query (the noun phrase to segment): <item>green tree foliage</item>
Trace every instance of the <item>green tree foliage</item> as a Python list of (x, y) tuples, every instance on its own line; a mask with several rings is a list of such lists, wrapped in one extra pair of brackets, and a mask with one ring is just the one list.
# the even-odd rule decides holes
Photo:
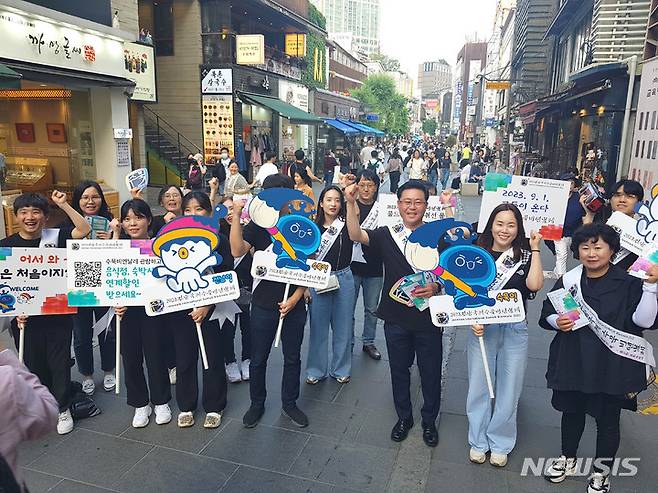
[(446, 139), (445, 143), (448, 148), (455, 146), (457, 142), (457, 137), (451, 134), (446, 137)]
[(368, 122), (368, 124), (377, 128), (390, 134), (406, 134), (409, 130), (409, 117), (405, 98), (396, 92), (395, 82), (389, 76), (382, 74), (377, 74), (371, 76), (365, 80), (362, 86), (351, 91), (351, 95), (356, 98), (366, 107), (367, 111), (378, 114), (380, 118), (378, 122)]
[(432, 119), (427, 119), (422, 122), (422, 130), (427, 134), (433, 136), (436, 134), (437, 126), (438, 126), (436, 120)]
[(375, 61), (379, 61), (382, 65), (385, 71), (391, 72), (400, 71), (400, 63), (398, 59), (392, 58), (380, 53), (370, 55), (370, 60)]

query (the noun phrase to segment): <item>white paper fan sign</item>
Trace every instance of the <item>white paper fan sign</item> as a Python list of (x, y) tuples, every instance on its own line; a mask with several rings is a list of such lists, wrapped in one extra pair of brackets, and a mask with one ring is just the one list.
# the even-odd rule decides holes
[(143, 190), (148, 187), (149, 178), (148, 169), (144, 168), (140, 168), (131, 172), (126, 176), (125, 181), (129, 191), (135, 189)]

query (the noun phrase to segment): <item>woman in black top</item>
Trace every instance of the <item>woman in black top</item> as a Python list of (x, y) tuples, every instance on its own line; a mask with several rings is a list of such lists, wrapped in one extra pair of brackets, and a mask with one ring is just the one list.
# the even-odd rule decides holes
[[(75, 357), (79, 372), (83, 376), (82, 389), (87, 395), (92, 395), (95, 390), (95, 384), (93, 379), (94, 367), (92, 344), (94, 317), (96, 321), (100, 320), (107, 311), (107, 307), (79, 307), (77, 312), (73, 317), (73, 332)], [(111, 221), (113, 217), (100, 186), (96, 181), (84, 180), (78, 184), (74, 190), (72, 200), (72, 207), (84, 217), (99, 216)], [(104, 373), (103, 389), (108, 392), (113, 390), (116, 384), (114, 371), (115, 367), (115, 332), (104, 330), (98, 334), (98, 340), (101, 359), (101, 367)], [(95, 235), (96, 239), (108, 239), (112, 236), (110, 231), (96, 230)], [(69, 218), (59, 227), (66, 228), (73, 226)]]
[[(156, 317), (148, 317), (143, 306), (131, 306), (129, 307), (115, 307), (115, 313), (122, 321), (121, 353), (123, 361), (128, 405), (135, 408), (132, 426), (138, 429), (147, 426), (152, 412), (150, 403), (154, 404), (155, 422), (160, 425), (169, 423), (171, 419), (171, 410), (168, 403), (172, 397), (168, 379), (166, 363), (163, 352), (160, 322)], [(153, 218), (151, 210), (147, 203), (140, 199), (133, 199), (122, 204), (120, 221), (115, 218), (111, 224), (114, 239), (119, 239), (123, 231), (130, 239), (139, 240), (149, 239), (149, 231)], [(144, 360), (148, 371), (148, 387), (143, 365)]]
[[(320, 292), (311, 288), (310, 323), (310, 336), (306, 374), (306, 383), (315, 384), (329, 376), (341, 383), (349, 382), (351, 374), (351, 366), (353, 331), (353, 300), (355, 296), (354, 280), (350, 267), (353, 248), (345, 222), (345, 205), (343, 193), (339, 187), (333, 185), (324, 189), (319, 198), (316, 222), (322, 233), (322, 240), (316, 259), (331, 263), (332, 280), (326, 292)], [(330, 325), (332, 330), (332, 358), (330, 363), (328, 357), (328, 339)]]
[[(197, 322), (201, 325), (209, 368), (202, 371), (202, 403), (206, 414), (203, 428), (219, 428), (223, 411), (226, 406), (227, 388), (220, 328), (218, 321), (209, 319), (215, 307), (211, 305), (167, 314), (160, 317), (163, 322), (168, 325), (173, 336), (176, 357), (177, 379), (176, 399), (180, 412), (177, 419), (178, 426), (182, 428), (194, 426), (194, 415), (198, 401), (198, 372), (199, 344), (196, 329)], [(207, 193), (199, 191), (191, 191), (184, 197), (182, 205), (183, 215), (212, 216), (213, 208)], [(228, 238), (220, 233), (220, 239), (217, 249), (222, 258), (222, 264), (212, 268), (216, 272), (233, 270), (233, 258), (230, 253)]]
[[(611, 227), (598, 222), (580, 227), (574, 234), (571, 249), (581, 264), (558, 280), (552, 291), (565, 288), (576, 298), (582, 296), (581, 306), (585, 303), (594, 315), (582, 316), (589, 324), (576, 330), (572, 316), (558, 314), (549, 300), (545, 299), (539, 324), (545, 329), (557, 332), (551, 344), (546, 378), (549, 386), (553, 391), (552, 404), (555, 409), (562, 412), (562, 455), (546, 470), (546, 479), (556, 483), (577, 472), (577, 451), (584, 428), (586, 414), (593, 416), (597, 423), (597, 431), (595, 472), (590, 478), (590, 491), (607, 492), (610, 487), (608, 473), (618, 449), (620, 441), (620, 413), (622, 409), (635, 410), (637, 405), (635, 394), (647, 388), (647, 359), (625, 357), (618, 349), (643, 342), (642, 330), (656, 328), (658, 266), (653, 266), (646, 281), (631, 276), (621, 268), (609, 262), (620, 247), (619, 237)], [(611, 339), (628, 340), (631, 345), (609, 342)]]

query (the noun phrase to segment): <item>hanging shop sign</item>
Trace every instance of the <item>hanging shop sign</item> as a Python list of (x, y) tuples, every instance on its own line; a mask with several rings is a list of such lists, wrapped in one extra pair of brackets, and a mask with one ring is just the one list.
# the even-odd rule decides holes
[(204, 68), (201, 72), (201, 90), (202, 94), (232, 94), (233, 90), (233, 71), (230, 69)]
[(509, 81), (487, 81), (486, 84), (486, 89), (489, 90), (496, 91), (509, 90), (511, 87), (511, 82)]
[(211, 161), (218, 162), (220, 158), (220, 149), (226, 146), (229, 150), (229, 155), (234, 157), (234, 136), (233, 103), (231, 95), (202, 95), (203, 132), (204, 140), (204, 154), (207, 161)]
[(260, 34), (253, 34), (251, 35), (236, 35), (236, 63), (240, 65), (259, 65), (265, 63), (265, 48), (264, 35)]
[(118, 38), (99, 32), (78, 29), (73, 26), (26, 13), (18, 13), (0, 9), (0, 31), (3, 40), (2, 55), (4, 59), (16, 60), (73, 70), (103, 74), (119, 77), (125, 77), (124, 46), (123, 41)]
[(124, 64), (125, 70), (124, 77), (136, 83), (131, 99), (132, 101), (157, 102), (156, 82), (155, 75), (155, 59), (153, 46), (149, 46), (137, 43), (124, 43)]
[(285, 34), (285, 51), (286, 55), (293, 57), (302, 57), (306, 56), (306, 34)]
[(305, 86), (281, 80), (279, 82), (279, 98), (289, 104), (308, 113), (309, 105), (309, 99), (308, 90)]

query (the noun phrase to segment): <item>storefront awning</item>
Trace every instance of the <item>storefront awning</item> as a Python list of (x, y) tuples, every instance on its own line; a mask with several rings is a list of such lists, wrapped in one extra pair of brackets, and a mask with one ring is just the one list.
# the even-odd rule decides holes
[(90, 87), (88, 86), (119, 87), (134, 87), (135, 83), (125, 78), (102, 74), (72, 70), (68, 70), (51, 66), (42, 65), (25, 62), (3, 60), (3, 64), (14, 71), (19, 71), (24, 80), (28, 80), (54, 84), (67, 87), (71, 86)]
[(359, 131), (352, 127), (336, 119), (326, 119), (325, 122), (328, 125), (338, 130), (346, 135), (356, 135), (360, 133)]
[(384, 136), (386, 134), (380, 130), (352, 120), (347, 121), (339, 120), (338, 121), (354, 128), (359, 131), (368, 135), (380, 136)]
[(20, 89), (20, 80), (23, 76), (21, 74), (2, 64), (0, 64), (0, 88), (5, 89)]
[(298, 108), (279, 99), (272, 97), (239, 92), (238, 95), (243, 101), (268, 108), (286, 118), (293, 123), (297, 123), (311, 125), (316, 125), (324, 123), (323, 120)]

